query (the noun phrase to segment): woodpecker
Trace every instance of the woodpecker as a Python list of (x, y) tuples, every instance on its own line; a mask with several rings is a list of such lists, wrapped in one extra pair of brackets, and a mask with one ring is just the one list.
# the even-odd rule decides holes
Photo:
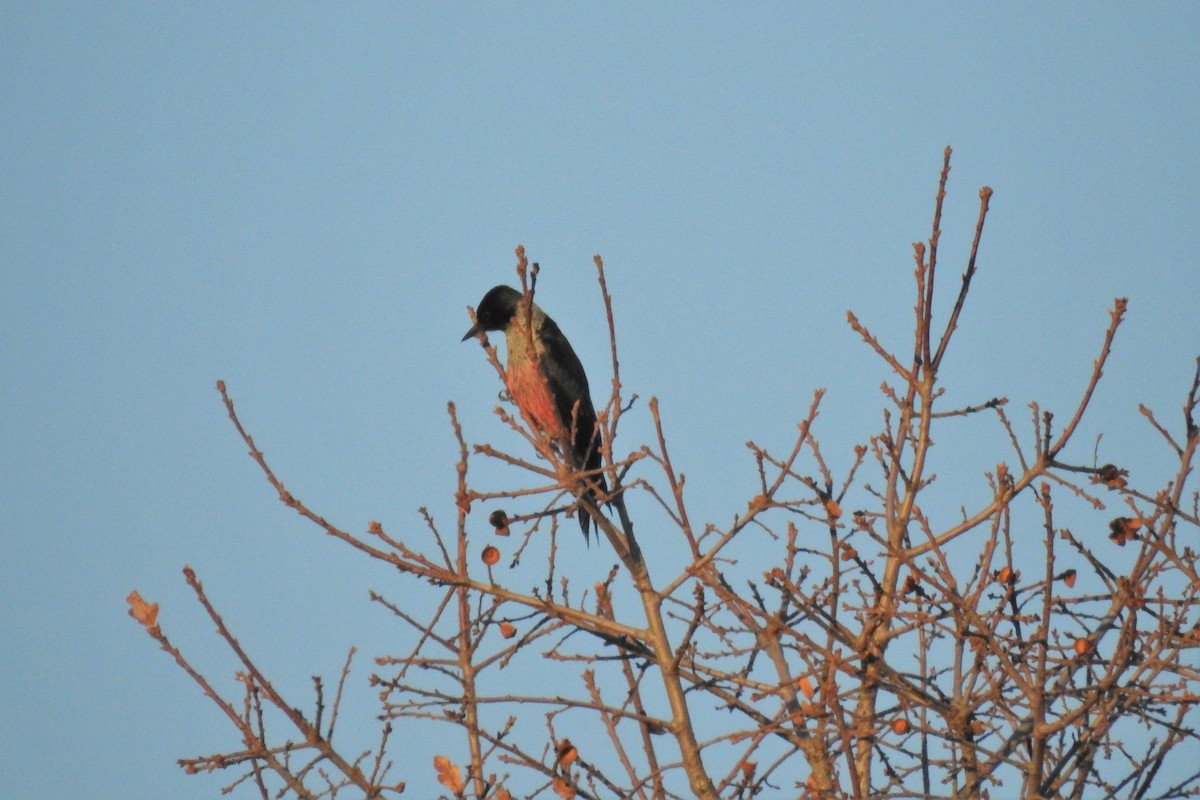
[[(595, 471), (601, 468), (601, 438), (584, 368), (558, 325), (534, 303), (527, 314), (520, 307), (523, 293), (506, 285), (498, 285), (487, 292), (476, 309), (475, 323), (463, 337), (464, 341), (486, 331), (503, 331), (506, 337), (507, 357), (505, 382), (508, 393), (529, 424), (555, 441), (573, 469)], [(597, 473), (587, 479), (588, 488), (582, 493), (596, 503), (597, 488), (604, 492), (606, 486), (603, 476)], [(577, 514), (585, 539), (589, 540), (590, 515), (580, 507)], [(531, 321), (532, 335), (525, 325)], [(528, 351), (532, 340), (533, 354)]]

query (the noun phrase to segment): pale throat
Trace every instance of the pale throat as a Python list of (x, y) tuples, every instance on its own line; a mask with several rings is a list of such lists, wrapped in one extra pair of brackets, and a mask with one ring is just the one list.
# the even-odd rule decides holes
[(533, 328), (533, 333), (531, 337), (525, 324), (526, 320), (523, 314), (520, 310), (513, 316), (505, 330), (508, 365), (520, 364), (529, 358), (529, 344), (532, 339), (538, 359), (543, 356), (545, 349), (538, 335), (542, 326), (545, 314), (535, 305), (531, 313)]

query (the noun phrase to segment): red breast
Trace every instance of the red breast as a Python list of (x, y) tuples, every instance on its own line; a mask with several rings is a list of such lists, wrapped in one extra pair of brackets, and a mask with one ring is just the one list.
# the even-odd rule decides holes
[(530, 359), (524, 359), (515, 364), (510, 363), (506, 371), (506, 385), (511, 398), (526, 416), (542, 431), (553, 437), (560, 438), (567, 436), (567, 429), (560, 419), (546, 380), (537, 365)]

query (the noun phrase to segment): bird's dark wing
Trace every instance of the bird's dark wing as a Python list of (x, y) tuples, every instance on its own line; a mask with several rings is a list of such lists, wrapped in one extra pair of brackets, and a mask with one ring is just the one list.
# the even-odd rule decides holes
[[(541, 364), (560, 417), (565, 427), (570, 428), (573, 420), (576, 427), (572, 450), (575, 469), (595, 470), (601, 466), (600, 435), (596, 427), (596, 415), (591, 399), (585, 371), (569, 342), (551, 318), (545, 316), (540, 334), (545, 351)], [(603, 488), (604, 482), (601, 476), (595, 480)], [(578, 412), (574, 410), (578, 401)]]
[[(571, 447), (571, 459), (576, 470), (597, 470), (602, 466), (601, 438), (585, 372), (571, 345), (553, 320), (546, 316), (543, 320), (539, 338), (544, 348), (540, 363), (563, 426), (569, 429), (574, 423), (575, 431)], [(597, 491), (607, 492), (606, 481), (601, 473), (589, 479), (593, 485), (583, 492), (593, 507), (598, 504)], [(589, 540), (590, 512), (581, 507), (576, 512), (585, 540)]]

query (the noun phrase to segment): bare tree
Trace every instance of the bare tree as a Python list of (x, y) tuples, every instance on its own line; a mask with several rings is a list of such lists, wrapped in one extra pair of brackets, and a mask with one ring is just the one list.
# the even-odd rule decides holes
[[(189, 568), (186, 579), (240, 665), (241, 690), (227, 697), (172, 644), (157, 623), (157, 607), (130, 595), (131, 613), (230, 719), (242, 743), (235, 751), (180, 761), (191, 772), (229, 770), (263, 797), (392, 796), (410, 785), (456, 797), (687, 797), (936, 798), (1023, 797), (1173, 798), (1200, 795), (1196, 706), (1200, 696), (1200, 578), (1195, 567), (1199, 493), (1187, 486), (1199, 442), (1200, 360), (1176, 424), (1141, 408), (1174, 474), (1160, 489), (1136, 488), (1118, 465), (1071, 463), (1065, 455), (1098, 385), (1127, 306), (1116, 299), (1088, 381), (1064, 424), (1034, 404), (1027, 428), (1010, 420), (1006, 398), (985, 399), (970, 407), (945, 407), (939, 374), (970, 290), (991, 191), (984, 187), (973, 244), (947, 321), (934, 321), (940, 221), (951, 160), (947, 147), (929, 241), (914, 246), (915, 314), (911, 347), (888, 349), (851, 313), (848, 322), (889, 369), (880, 430), (838, 450), (854, 452), (849, 467), (835, 476), (818, 440), (819, 389), (792, 445), (781, 452), (752, 444), (759, 490), (730, 521), (697, 526), (689, 515), (683, 478), (673, 464), (656, 401), (647, 403), (657, 439), (623, 450), (619, 425), (634, 403), (622, 386), (611, 300), (599, 256), (595, 263), (611, 341), (612, 391), (601, 413), (607, 493), (599, 505), (550, 440), (526, 428), (518, 416), (497, 408), (500, 420), (525, 438), (525, 454), (466, 442), (451, 403), (448, 415), (460, 449), (454, 530), (446, 534), (426, 512), (427, 530), (395, 535), (374, 524), (357, 536), (327, 521), (287, 490), (246, 431), (222, 382), (217, 384), (233, 423), (279, 498), (326, 533), (407, 576), (406, 596), (424, 590), (431, 608), (371, 593), (413, 637), (411, 651), (381, 656), (369, 680), (380, 688), (382, 729), (375, 750), (350, 757), (334, 743), (335, 723), (352, 662), (348, 657), (332, 700), (319, 679), (309, 713), (282, 696), (241, 647)], [(991, 497), (951, 515), (932, 496), (935, 429), (997, 425), (1009, 443), (986, 473)], [(620, 560), (603, 580), (579, 593), (559, 565), (558, 524), (567, 513), (589, 514)], [(461, 747), (426, 764), (393, 763), (394, 736), (441, 724), (461, 729)], [(687, 567), (667, 576), (642, 553), (627, 500), (641, 498), (638, 528), (689, 553)], [(519, 668), (578, 676), (573, 695), (515, 691), (500, 675)], [(508, 464), (513, 484), (485, 491), (469, 481), (469, 466), (480, 457)], [(527, 559), (540, 565), (539, 586), (525, 591), (504, 578), (502, 548), (513, 566)], [(537, 273), (518, 248), (518, 276), (529, 300)], [(572, 744), (563, 732), (586, 726), (593, 734)], [(492, 507), (487, 526), (472, 512)], [(503, 378), (493, 346), (486, 355)]]

